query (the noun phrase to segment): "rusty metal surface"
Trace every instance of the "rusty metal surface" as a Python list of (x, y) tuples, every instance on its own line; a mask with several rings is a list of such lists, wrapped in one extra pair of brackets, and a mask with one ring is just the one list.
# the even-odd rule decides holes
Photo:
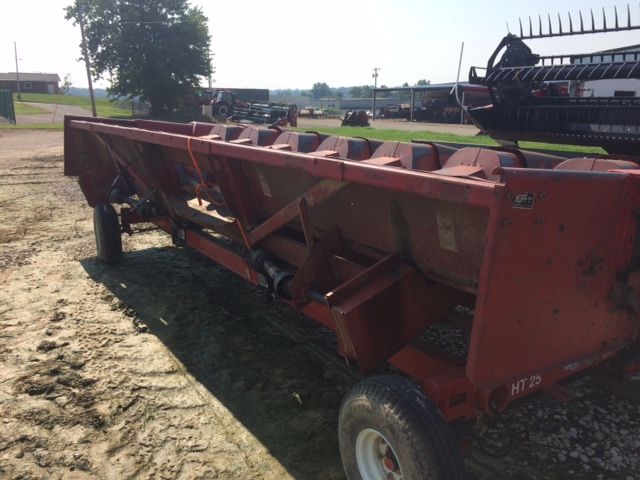
[(636, 227), (632, 212), (638, 205), (638, 184), (636, 179), (622, 174), (604, 174), (550, 170), (503, 169), (507, 189), (492, 213), (480, 281), (467, 369), (470, 379), (477, 385), (489, 385), (519, 374), (524, 375), (552, 365), (562, 365), (569, 373), (576, 358), (610, 349), (618, 349), (630, 342), (638, 328), (637, 316), (610, 301), (610, 293), (619, 275), (627, 268)]
[[(163, 122), (67, 118), (65, 125), (65, 174), (77, 176), (90, 205), (105, 201), (114, 186), (125, 195), (148, 196), (160, 213), (151, 220), (169, 232), (184, 231), (184, 242), (256, 285), (261, 279), (247, 258), (248, 250), (265, 249), (284, 268), (294, 273), (287, 302), (336, 332), (341, 355), (356, 360), (365, 373), (386, 360), (417, 379), (449, 420), (502, 410), (512, 401), (553, 384), (612, 356), (636, 337), (639, 325), (636, 313), (640, 256), (634, 212), (640, 207), (640, 172), (630, 158), (565, 159), (511, 149), (464, 148), (453, 152), (432, 145), (330, 137), (250, 127), (236, 129), (201, 123), (180, 125)], [(417, 337), (456, 305), (474, 309), (467, 362), (454, 362), (435, 353)], [(214, 230), (236, 244), (228, 248), (193, 224)]]

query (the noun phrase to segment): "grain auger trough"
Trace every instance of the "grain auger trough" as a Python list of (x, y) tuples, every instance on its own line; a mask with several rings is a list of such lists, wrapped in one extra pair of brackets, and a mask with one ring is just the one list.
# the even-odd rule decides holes
[[(486, 68), (471, 67), (469, 82), (488, 86), (492, 104), (465, 110), (477, 125), (503, 144), (514, 144), (521, 140), (600, 146), (611, 153), (638, 154), (640, 142), (640, 104), (635, 85), (633, 89), (624, 88), (624, 81), (640, 80), (640, 45), (622, 46), (597, 52), (548, 55), (536, 55), (525, 42), (540, 39), (603, 35), (614, 39), (617, 32), (640, 30), (640, 24), (635, 20), (628, 6), (625, 14), (619, 15), (616, 8), (608, 16), (604, 8), (601, 15), (569, 15), (563, 20), (559, 14), (556, 22), (548, 15), (545, 21), (539, 16), (537, 21), (519, 22), (519, 34), (509, 34), (500, 43), (489, 59)], [(608, 80), (610, 85), (621, 87), (603, 88)]]
[[(121, 260), (121, 232), (131, 233), (138, 222), (152, 222), (171, 235), (178, 246), (189, 246), (334, 331), (341, 355), (370, 377), (353, 387), (340, 406), (339, 439), (345, 471), (350, 479), (425, 478), (456, 479), (465, 477), (461, 453), (469, 452), (471, 425), (480, 418), (496, 416), (516, 400), (542, 390), (555, 389), (556, 383), (628, 350), (637, 338), (640, 278), (640, 242), (638, 216), (640, 205), (640, 167), (629, 158), (565, 158), (507, 148), (452, 148), (434, 144), (386, 142), (262, 128), (200, 123), (178, 124), (152, 121), (65, 117), (65, 175), (76, 176), (94, 214), (98, 257), (109, 264)], [(446, 330), (461, 332), (469, 347), (457, 352), (448, 347)], [(385, 362), (396, 368), (398, 375), (374, 375)]]

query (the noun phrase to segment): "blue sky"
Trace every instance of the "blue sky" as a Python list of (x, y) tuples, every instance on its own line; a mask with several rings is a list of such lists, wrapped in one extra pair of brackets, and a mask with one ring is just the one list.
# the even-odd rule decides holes
[[(373, 67), (381, 67), (378, 83), (391, 86), (426, 78), (435, 83), (455, 80), (461, 42), (466, 42), (461, 76), (465, 78), (471, 65), (483, 65), (507, 31), (507, 21), (512, 31), (517, 30), (518, 18), (550, 13), (554, 20), (559, 12), (566, 21), (568, 11), (573, 13), (576, 20), (578, 8), (588, 14), (588, 8), (594, 8), (597, 22), (601, 22), (601, 10), (604, 6), (612, 23), (614, 4), (626, 23), (626, 3), (608, 0), (601, 1), (579, 0), (522, 2), (502, 0), (463, 1), (371, 0), (279, 0), (275, 2), (248, 0), (242, 2), (193, 0), (192, 4), (201, 6), (209, 18), (217, 86), (277, 88), (310, 88), (314, 82), (326, 82), (331, 86), (374, 84), (371, 75)], [(63, 8), (72, 0), (1, 0), (0, 5), (10, 22), (3, 19), (0, 31), (0, 71), (15, 71), (12, 41), (17, 40), (21, 71), (69, 73), (75, 86), (86, 87), (83, 66), (79, 61), (79, 31), (64, 19)], [(640, 44), (640, 31), (605, 35), (593, 35), (529, 42), (535, 53), (582, 53), (630, 44)], [(640, 24), (640, 8), (634, 1), (631, 19)], [(97, 84), (105, 87), (106, 81)]]

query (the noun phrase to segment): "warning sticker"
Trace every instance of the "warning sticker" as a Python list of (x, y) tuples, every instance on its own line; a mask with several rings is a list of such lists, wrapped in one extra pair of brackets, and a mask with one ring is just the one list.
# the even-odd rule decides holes
[(535, 197), (534, 193), (526, 192), (525, 193), (515, 194), (513, 201), (513, 208), (522, 209), (532, 209), (533, 207)]
[(445, 212), (438, 212), (436, 216), (440, 246), (444, 249), (456, 252), (458, 251), (456, 242), (454, 224), (451, 213)]
[(265, 177), (262, 173), (258, 173), (258, 178), (260, 182), (263, 193), (266, 197), (271, 198), (272, 198), (272, 195), (267, 181)]

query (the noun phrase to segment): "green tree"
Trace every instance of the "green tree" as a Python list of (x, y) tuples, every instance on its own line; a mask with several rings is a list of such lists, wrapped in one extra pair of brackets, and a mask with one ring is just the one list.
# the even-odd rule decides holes
[(173, 110), (194, 93), (200, 82), (200, 76), (207, 76), (211, 74), (210, 40), (206, 18), (200, 8), (190, 6), (188, 0), (77, 0), (66, 9), (66, 19), (71, 20), (76, 24), (82, 18), (84, 22), (88, 49), (94, 77), (98, 79), (106, 75), (112, 81), (108, 91), (112, 96), (138, 97), (150, 103), (152, 114)]
[(66, 74), (64, 77), (62, 84), (59, 89), (59, 93), (62, 95), (66, 95), (69, 94), (70, 88), (72, 87), (72, 83), (70, 79), (70, 74)]
[(311, 91), (311, 96), (315, 99), (319, 99), (325, 97), (331, 96), (332, 91), (328, 84), (324, 82), (318, 82), (313, 84)]
[(365, 85), (363, 86), (354, 86), (349, 89), (349, 96), (352, 98), (372, 98), (372, 91), (371, 86)]
[(423, 86), (430, 85), (431, 83), (431, 81), (426, 79), (421, 79), (417, 81), (416, 85), (419, 86)]

